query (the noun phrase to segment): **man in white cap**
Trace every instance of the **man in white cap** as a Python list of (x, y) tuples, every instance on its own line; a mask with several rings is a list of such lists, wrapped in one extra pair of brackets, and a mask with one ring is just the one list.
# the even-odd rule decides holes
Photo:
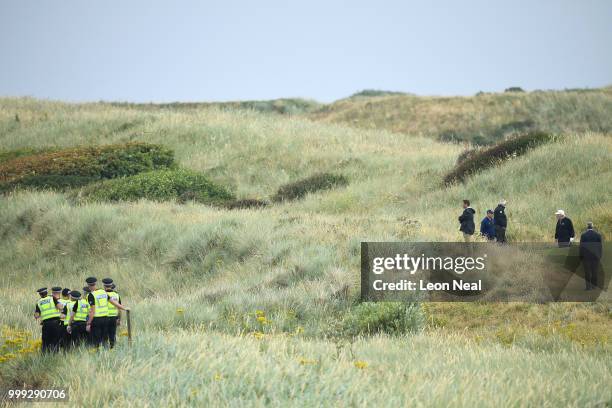
[(557, 220), (555, 235), (555, 239), (559, 247), (569, 247), (574, 239), (575, 235), (573, 224), (570, 218), (566, 217), (564, 210), (559, 209), (555, 213)]

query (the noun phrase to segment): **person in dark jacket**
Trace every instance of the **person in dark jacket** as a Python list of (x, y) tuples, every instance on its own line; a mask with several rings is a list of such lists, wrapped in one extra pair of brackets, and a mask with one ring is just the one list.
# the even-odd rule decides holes
[(471, 238), (475, 231), (475, 227), (474, 218), (475, 210), (470, 207), (470, 200), (463, 200), (463, 208), (464, 210), (462, 214), (458, 219), (460, 223), (460, 231), (463, 232), (463, 235), (465, 242), (470, 242)]
[(490, 241), (494, 241), (496, 234), (495, 227), (493, 218), (494, 212), (489, 209), (486, 214), (486, 216), (482, 219), (480, 227), (480, 232), (481, 236), (486, 237)]
[(506, 200), (502, 199), (497, 206), (494, 211), (494, 217), (495, 235), (497, 239), (497, 242), (502, 243), (506, 242), (507, 217), (505, 213), (506, 205)]
[(597, 287), (598, 281), (597, 277), (602, 255), (602, 236), (594, 230), (592, 221), (587, 224), (587, 230), (581, 235), (579, 255), (583, 265), (585, 273), (586, 290), (593, 290)]
[(558, 210), (555, 213), (557, 220), (555, 235), (555, 239), (559, 247), (569, 247), (574, 239), (575, 235), (573, 224), (570, 218), (566, 217), (564, 210)]

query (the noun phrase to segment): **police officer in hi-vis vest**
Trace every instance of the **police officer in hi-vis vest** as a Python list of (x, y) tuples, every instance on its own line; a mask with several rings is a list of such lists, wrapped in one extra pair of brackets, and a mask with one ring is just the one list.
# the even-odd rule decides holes
[(70, 317), (67, 321), (67, 330), (70, 334), (72, 347), (78, 346), (86, 342), (88, 336), (86, 330), (86, 324), (89, 314), (89, 303), (81, 298), (81, 293), (77, 291), (73, 291), (70, 293), (72, 306), (70, 312)]
[[(91, 294), (91, 288), (90, 290), (89, 286), (85, 286), (81, 289), (83, 290), (82, 297), (82, 299), (87, 302), (89, 307), (89, 301), (88, 303), (89, 297), (90, 292)], [(86, 330), (85, 333), (85, 337), (86, 341), (88, 344), (92, 344), (92, 336), (90, 331)], [(86, 320), (90, 322), (89, 317), (89, 308), (88, 310), (88, 315)]]
[(70, 301), (69, 292), (70, 294), (70, 288), (62, 288), (56, 287), (52, 290), (61, 289), (61, 294), (58, 300), (63, 306), (61, 310), (60, 322), (62, 327), (62, 333), (60, 341), (60, 348), (69, 348), (70, 344), (70, 336), (66, 329), (67, 324), (69, 320), (69, 314), (65, 314), (67, 313), (66, 307)]
[(60, 313), (61, 304), (57, 298), (48, 295), (47, 287), (36, 290), (39, 294), (40, 298), (36, 303), (34, 318), (42, 324), (42, 352), (58, 351), (61, 336)]
[(97, 278), (93, 277), (88, 277), (86, 282), (91, 292), (88, 296), (88, 302), (90, 306), (89, 314), (89, 318), (86, 325), (86, 329), (91, 335), (91, 342), (93, 346), (98, 346), (108, 339), (108, 304), (111, 303), (119, 309), (128, 311), (130, 309), (109, 298), (105, 290), (96, 288)]
[(109, 343), (111, 348), (113, 348), (115, 344), (116, 340), (116, 331), (117, 327), (120, 323), (120, 312), (118, 308), (114, 306), (113, 301), (117, 303), (121, 304), (121, 300), (119, 294), (115, 290), (115, 285), (111, 278), (104, 278), (102, 281), (106, 292), (109, 298), (108, 311), (108, 330), (107, 334)]

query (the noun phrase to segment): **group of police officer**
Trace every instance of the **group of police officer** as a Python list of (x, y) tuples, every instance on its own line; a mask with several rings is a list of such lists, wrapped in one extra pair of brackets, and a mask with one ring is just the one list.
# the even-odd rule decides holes
[(56, 351), (86, 344), (97, 347), (101, 345), (105, 346), (114, 347), (116, 339), (116, 329), (120, 324), (121, 312), (130, 310), (121, 304), (121, 298), (115, 289), (115, 285), (112, 279), (106, 278), (102, 280), (103, 288), (97, 288), (97, 278), (89, 277), (86, 281), (87, 286), (83, 287), (83, 298), (79, 291), (58, 287), (52, 287), (50, 296), (46, 287), (37, 290), (40, 297), (36, 303), (34, 318), (42, 325), (42, 352)]

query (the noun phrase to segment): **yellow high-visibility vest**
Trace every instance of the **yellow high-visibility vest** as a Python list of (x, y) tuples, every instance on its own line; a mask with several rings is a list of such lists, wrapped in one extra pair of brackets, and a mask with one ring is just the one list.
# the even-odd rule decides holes
[[(111, 317), (118, 316), (118, 308), (111, 303), (109, 301), (108, 306), (108, 316)], [(118, 303), (120, 302), (120, 299), (119, 294), (113, 291), (107, 291), (107, 296), (108, 295), (109, 299), (112, 299)]]
[(64, 321), (66, 325), (68, 325), (70, 321), (71, 316), (73, 312), (72, 311), (73, 307), (76, 302), (76, 301), (69, 300), (66, 304), (66, 313)]
[(40, 318), (44, 321), (51, 318), (60, 317), (60, 313), (57, 309), (52, 296), (47, 296), (40, 299), (36, 302), (40, 311)]
[[(59, 302), (62, 306), (62, 311), (63, 309), (63, 307), (66, 306), (69, 301), (70, 300), (60, 299), (62, 298), (58, 299), (58, 304)], [(60, 319), (62, 322), (66, 322), (70, 321), (65, 317), (61, 317), (60, 315)]]
[(93, 294), (95, 301), (95, 308), (94, 317), (108, 317), (108, 296), (106, 292), (102, 289), (97, 289), (91, 293)]
[(74, 322), (83, 322), (87, 320), (89, 313), (89, 307), (90, 307), (88, 302), (82, 299), (81, 299), (76, 302), (78, 306), (77, 305), (77, 310), (74, 314)]

